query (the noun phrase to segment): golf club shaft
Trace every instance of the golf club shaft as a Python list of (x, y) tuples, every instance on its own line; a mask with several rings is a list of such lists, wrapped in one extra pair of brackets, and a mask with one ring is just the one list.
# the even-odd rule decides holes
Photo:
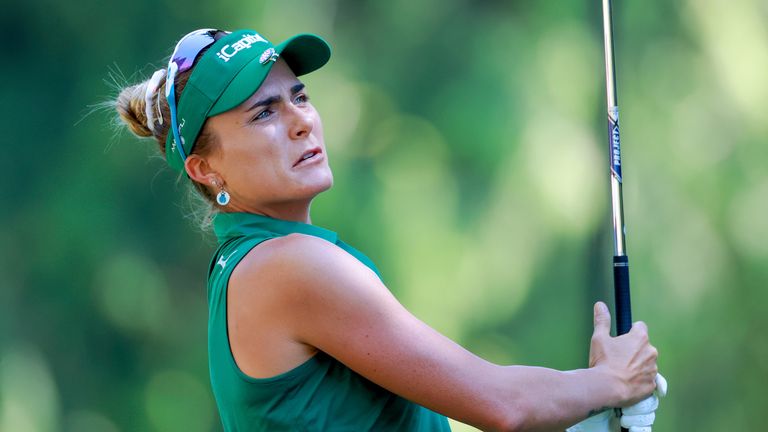
[(622, 170), (619, 127), (619, 113), (616, 90), (611, 11), (611, 0), (603, 0), (604, 33), (605, 39), (606, 81), (608, 118), (608, 137), (610, 156), (610, 161), (613, 232), (614, 244), (614, 280), (616, 299), (616, 312), (617, 334), (621, 335), (628, 332), (631, 327), (631, 315), (629, 291), (629, 282), (628, 261), (626, 253), (622, 185)]
[(608, 138), (610, 157), (612, 212), (614, 247), (613, 265), (616, 325), (617, 335), (621, 335), (629, 332), (632, 323), (631, 312), (629, 271), (628, 257), (626, 253), (624, 215), (623, 210), (622, 178), (619, 123), (619, 113), (616, 88), (612, 14), (611, 0), (602, 0), (603, 7), (604, 40), (605, 48), (606, 82), (608, 125)]

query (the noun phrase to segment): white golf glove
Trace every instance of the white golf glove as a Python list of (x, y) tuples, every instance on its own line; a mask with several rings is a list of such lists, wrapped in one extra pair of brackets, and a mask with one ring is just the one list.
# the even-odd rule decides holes
[(614, 416), (614, 410), (609, 409), (586, 419), (579, 423), (567, 429), (566, 432), (612, 432), (611, 421)]
[(656, 389), (655, 394), (636, 404), (622, 409), (621, 426), (628, 429), (631, 432), (651, 432), (655, 417), (655, 411), (658, 407), (659, 401), (658, 397), (662, 397), (666, 395), (667, 391), (667, 381), (661, 374), (657, 374), (656, 379)]
[[(632, 406), (622, 409), (621, 426), (628, 429), (631, 432), (652, 432), (651, 428), (655, 419), (655, 411), (658, 407), (658, 397), (654, 394), (644, 400)], [(606, 410), (583, 421), (567, 429), (566, 432), (613, 432), (617, 427), (611, 422), (614, 418), (614, 410)], [(655, 393), (660, 397), (666, 396), (667, 391), (667, 383), (665, 379), (661, 374), (657, 374), (656, 381), (657, 388)]]

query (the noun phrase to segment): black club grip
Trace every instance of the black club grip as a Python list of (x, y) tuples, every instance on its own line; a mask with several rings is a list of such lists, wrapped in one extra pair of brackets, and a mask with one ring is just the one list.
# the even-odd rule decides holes
[(629, 332), (632, 325), (630, 293), (629, 268), (627, 256), (613, 256), (613, 265), (615, 297), (616, 323), (617, 335), (621, 335)]

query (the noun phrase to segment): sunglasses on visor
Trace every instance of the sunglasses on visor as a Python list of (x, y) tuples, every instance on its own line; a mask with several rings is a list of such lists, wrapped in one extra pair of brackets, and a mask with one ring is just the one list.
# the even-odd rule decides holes
[(182, 160), (186, 160), (186, 156), (183, 143), (183, 139), (180, 135), (180, 130), (183, 125), (179, 125), (177, 118), (177, 113), (175, 89), (175, 79), (177, 75), (189, 70), (194, 64), (195, 60), (202, 50), (210, 46), (222, 37), (226, 36), (229, 32), (213, 29), (200, 29), (189, 33), (180, 40), (175, 47), (168, 65), (165, 87), (165, 95), (168, 102), (171, 116), (171, 125), (174, 141), (173, 146), (179, 150)]

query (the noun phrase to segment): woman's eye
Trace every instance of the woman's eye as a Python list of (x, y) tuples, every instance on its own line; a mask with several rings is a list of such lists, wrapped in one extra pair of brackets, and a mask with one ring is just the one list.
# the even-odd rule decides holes
[(253, 118), (254, 121), (264, 119), (270, 116), (272, 112), (268, 109), (267, 109), (263, 111), (262, 111), (257, 115)]

